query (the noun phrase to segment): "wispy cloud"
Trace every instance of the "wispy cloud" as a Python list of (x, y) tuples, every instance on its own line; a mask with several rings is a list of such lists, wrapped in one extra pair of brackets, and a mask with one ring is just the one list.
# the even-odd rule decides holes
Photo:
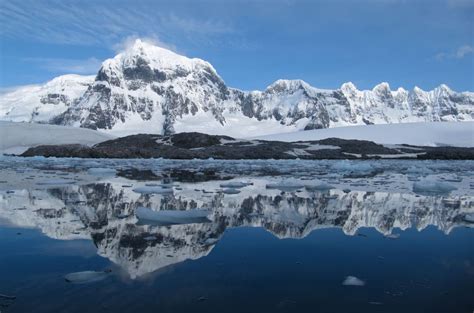
[(136, 35), (132, 35), (126, 37), (120, 41), (112, 45), (113, 50), (117, 53), (119, 53), (124, 51), (131, 47), (135, 42), (138, 39), (143, 40), (141, 41), (147, 42), (159, 47), (165, 48), (172, 51), (179, 52), (176, 46), (175, 45), (163, 42), (156, 36), (142, 37)]
[(99, 69), (101, 65), (101, 61), (95, 58), (79, 59), (48, 58), (25, 58), (24, 61), (28, 62), (33, 63), (39, 67), (44, 69), (52, 73), (62, 73), (85, 74), (95, 74)]
[(465, 45), (458, 47), (455, 51), (447, 52), (441, 52), (437, 54), (436, 54), (434, 58), (439, 61), (442, 61), (448, 59), (462, 59), (467, 56), (474, 53), (474, 47), (470, 45)]
[(2, 0), (0, 4), (0, 35), (12, 38), (22, 38), (49, 43), (80, 45), (106, 45), (111, 47), (117, 42), (131, 36), (143, 36), (153, 38), (159, 38), (162, 45), (166, 42), (170, 45), (178, 38), (184, 38), (193, 42), (206, 43), (212, 43), (216, 37), (227, 34), (235, 33), (235, 29), (229, 21), (220, 19), (199, 17), (187, 15), (179, 15), (171, 10), (166, 10), (166, 4), (148, 1), (134, 1), (132, 6), (117, 2), (88, 1), (50, 0), (42, 1), (24, 0), (20, 1)]
[(450, 7), (461, 8), (473, 8), (474, 6), (474, 1), (470, 0), (448, 0), (448, 4)]

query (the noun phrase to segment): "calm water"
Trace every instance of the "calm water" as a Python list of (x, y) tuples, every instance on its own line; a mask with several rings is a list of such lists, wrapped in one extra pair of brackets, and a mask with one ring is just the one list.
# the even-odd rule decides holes
[[(1, 161), (0, 207), (0, 294), (17, 297), (13, 300), (0, 296), (0, 312), (472, 312), (474, 308), (474, 236), (471, 218), (474, 212), (473, 180), (474, 166), (473, 162), (321, 162), (197, 161), (193, 162), (104, 160), (94, 161), (55, 159), (35, 159), (27, 163), (24, 159), (6, 158)], [(193, 223), (159, 226), (141, 221), (135, 213), (139, 206), (153, 211), (205, 209), (209, 211), (208, 220)], [(65, 281), (66, 274), (82, 271), (107, 271), (103, 280), (78, 284)], [(438, 190), (414, 193), (414, 183), (440, 182)], [(172, 169), (184, 169), (202, 172), (211, 169), (215, 174), (171, 176)], [(244, 182), (250, 184), (232, 191), (225, 184), (231, 182)], [(358, 286), (342, 284), (349, 275), (360, 279)], [(327, 189), (321, 187), (322, 182), (335, 188)]]

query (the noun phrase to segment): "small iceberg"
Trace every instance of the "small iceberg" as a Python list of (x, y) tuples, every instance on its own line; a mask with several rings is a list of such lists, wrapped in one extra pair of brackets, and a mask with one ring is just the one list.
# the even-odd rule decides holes
[(133, 189), (134, 192), (144, 194), (171, 194), (173, 193), (173, 189), (171, 188), (160, 186), (142, 186), (144, 187), (140, 187)]
[(342, 281), (342, 285), (347, 286), (364, 286), (365, 284), (366, 283), (362, 280), (354, 276), (347, 276), (343, 282)]
[(101, 176), (105, 176), (114, 175), (116, 174), (116, 170), (111, 168), (101, 168), (97, 167), (99, 168), (90, 168), (87, 170), (88, 174), (92, 175)]
[(64, 278), (65, 278), (66, 282), (74, 283), (78, 284), (95, 282), (100, 281), (108, 277), (110, 273), (110, 271), (83, 271), (81, 272), (76, 272), (67, 274)]
[(334, 187), (324, 182), (314, 182), (316, 183), (306, 185), (304, 186), (306, 190), (311, 191), (324, 191), (332, 189), (334, 189)]
[(154, 211), (148, 208), (142, 207), (138, 207), (135, 212), (140, 224), (146, 225), (150, 225), (161, 226), (183, 224), (206, 223), (211, 221), (207, 218), (212, 212), (208, 210), (166, 210)]
[(466, 215), (465, 213), (464, 220), (465, 221), (469, 223), (474, 223), (474, 213), (467, 213)]
[(239, 194), (240, 192), (240, 190), (232, 188), (226, 188), (228, 189), (224, 189), (221, 191), (225, 194)]
[(3, 294), (0, 294), (0, 307), (1, 309), (8, 308), (11, 304), (12, 306), (15, 300), (16, 300), (16, 296), (12, 296)]
[(338, 172), (343, 172), (362, 173), (360, 174), (367, 173), (365, 174), (370, 173), (374, 170), (374, 168), (370, 163), (357, 161), (356, 162), (352, 162), (348, 160), (342, 160), (337, 162), (332, 165), (332, 169)]
[(228, 183), (224, 183), (220, 184), (220, 187), (223, 188), (234, 188), (232, 189), (242, 188), (253, 184), (254, 183), (240, 182), (226, 182)]
[(145, 241), (154, 241), (158, 239), (156, 236), (150, 235), (151, 236), (147, 236), (143, 238)]
[(50, 180), (46, 180), (38, 182), (37, 185), (68, 185), (76, 183), (76, 181), (75, 180), (61, 179), (52, 179)]
[(16, 298), (16, 296), (12, 296), (1, 294), (0, 295), (0, 299), (13, 300), (17, 299)]
[(266, 184), (266, 188), (269, 189), (277, 189), (283, 191), (294, 191), (298, 189), (300, 189), (304, 187), (303, 185), (290, 183), (281, 182), (279, 183), (274, 183)]
[(424, 194), (447, 194), (454, 190), (458, 189), (457, 188), (451, 184), (444, 182), (438, 181), (431, 179), (425, 179), (420, 181), (413, 184), (413, 190), (415, 193)]
[(384, 235), (385, 238), (392, 239), (398, 239), (400, 236), (400, 234), (396, 233), (392, 233)]

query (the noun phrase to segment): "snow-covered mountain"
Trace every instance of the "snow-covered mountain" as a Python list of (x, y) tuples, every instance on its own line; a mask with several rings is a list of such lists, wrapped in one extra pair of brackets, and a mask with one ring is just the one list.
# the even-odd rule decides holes
[(95, 78), (68, 75), (59, 77), (42, 86), (25, 87), (0, 96), (0, 120), (27, 121), (77, 126), (113, 132), (118, 135), (138, 133), (165, 133), (192, 131), (241, 137), (272, 134), (286, 132), (353, 125), (438, 121), (474, 121), (474, 92), (457, 93), (442, 85), (431, 91), (424, 91), (418, 88), (408, 91), (400, 88), (393, 92), (387, 83), (381, 83), (372, 90), (359, 91), (352, 83), (346, 83), (336, 90), (317, 89), (300, 80), (278, 80), (263, 91), (246, 92), (228, 87), (210, 63), (199, 59), (191, 59), (137, 39), (132, 47), (103, 63)]

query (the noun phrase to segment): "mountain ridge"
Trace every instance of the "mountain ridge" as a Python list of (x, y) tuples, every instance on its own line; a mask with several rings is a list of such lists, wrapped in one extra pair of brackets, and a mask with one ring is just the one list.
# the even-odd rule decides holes
[(474, 92), (454, 92), (444, 84), (428, 92), (416, 87), (410, 91), (400, 88), (392, 92), (388, 83), (384, 82), (377, 85), (371, 90), (360, 90), (351, 82), (343, 83), (339, 89), (318, 89), (301, 80), (277, 80), (262, 91), (245, 91), (228, 87), (211, 64), (201, 59), (186, 57), (137, 39), (131, 47), (113, 58), (105, 60), (95, 77), (60, 76), (44, 85), (38, 90), (15, 91), (0, 96), (0, 120), (35, 122), (77, 126), (111, 132), (117, 135), (128, 135), (142, 132), (162, 134), (195, 131), (206, 133), (243, 137), (343, 126), (435, 121), (474, 121)]

